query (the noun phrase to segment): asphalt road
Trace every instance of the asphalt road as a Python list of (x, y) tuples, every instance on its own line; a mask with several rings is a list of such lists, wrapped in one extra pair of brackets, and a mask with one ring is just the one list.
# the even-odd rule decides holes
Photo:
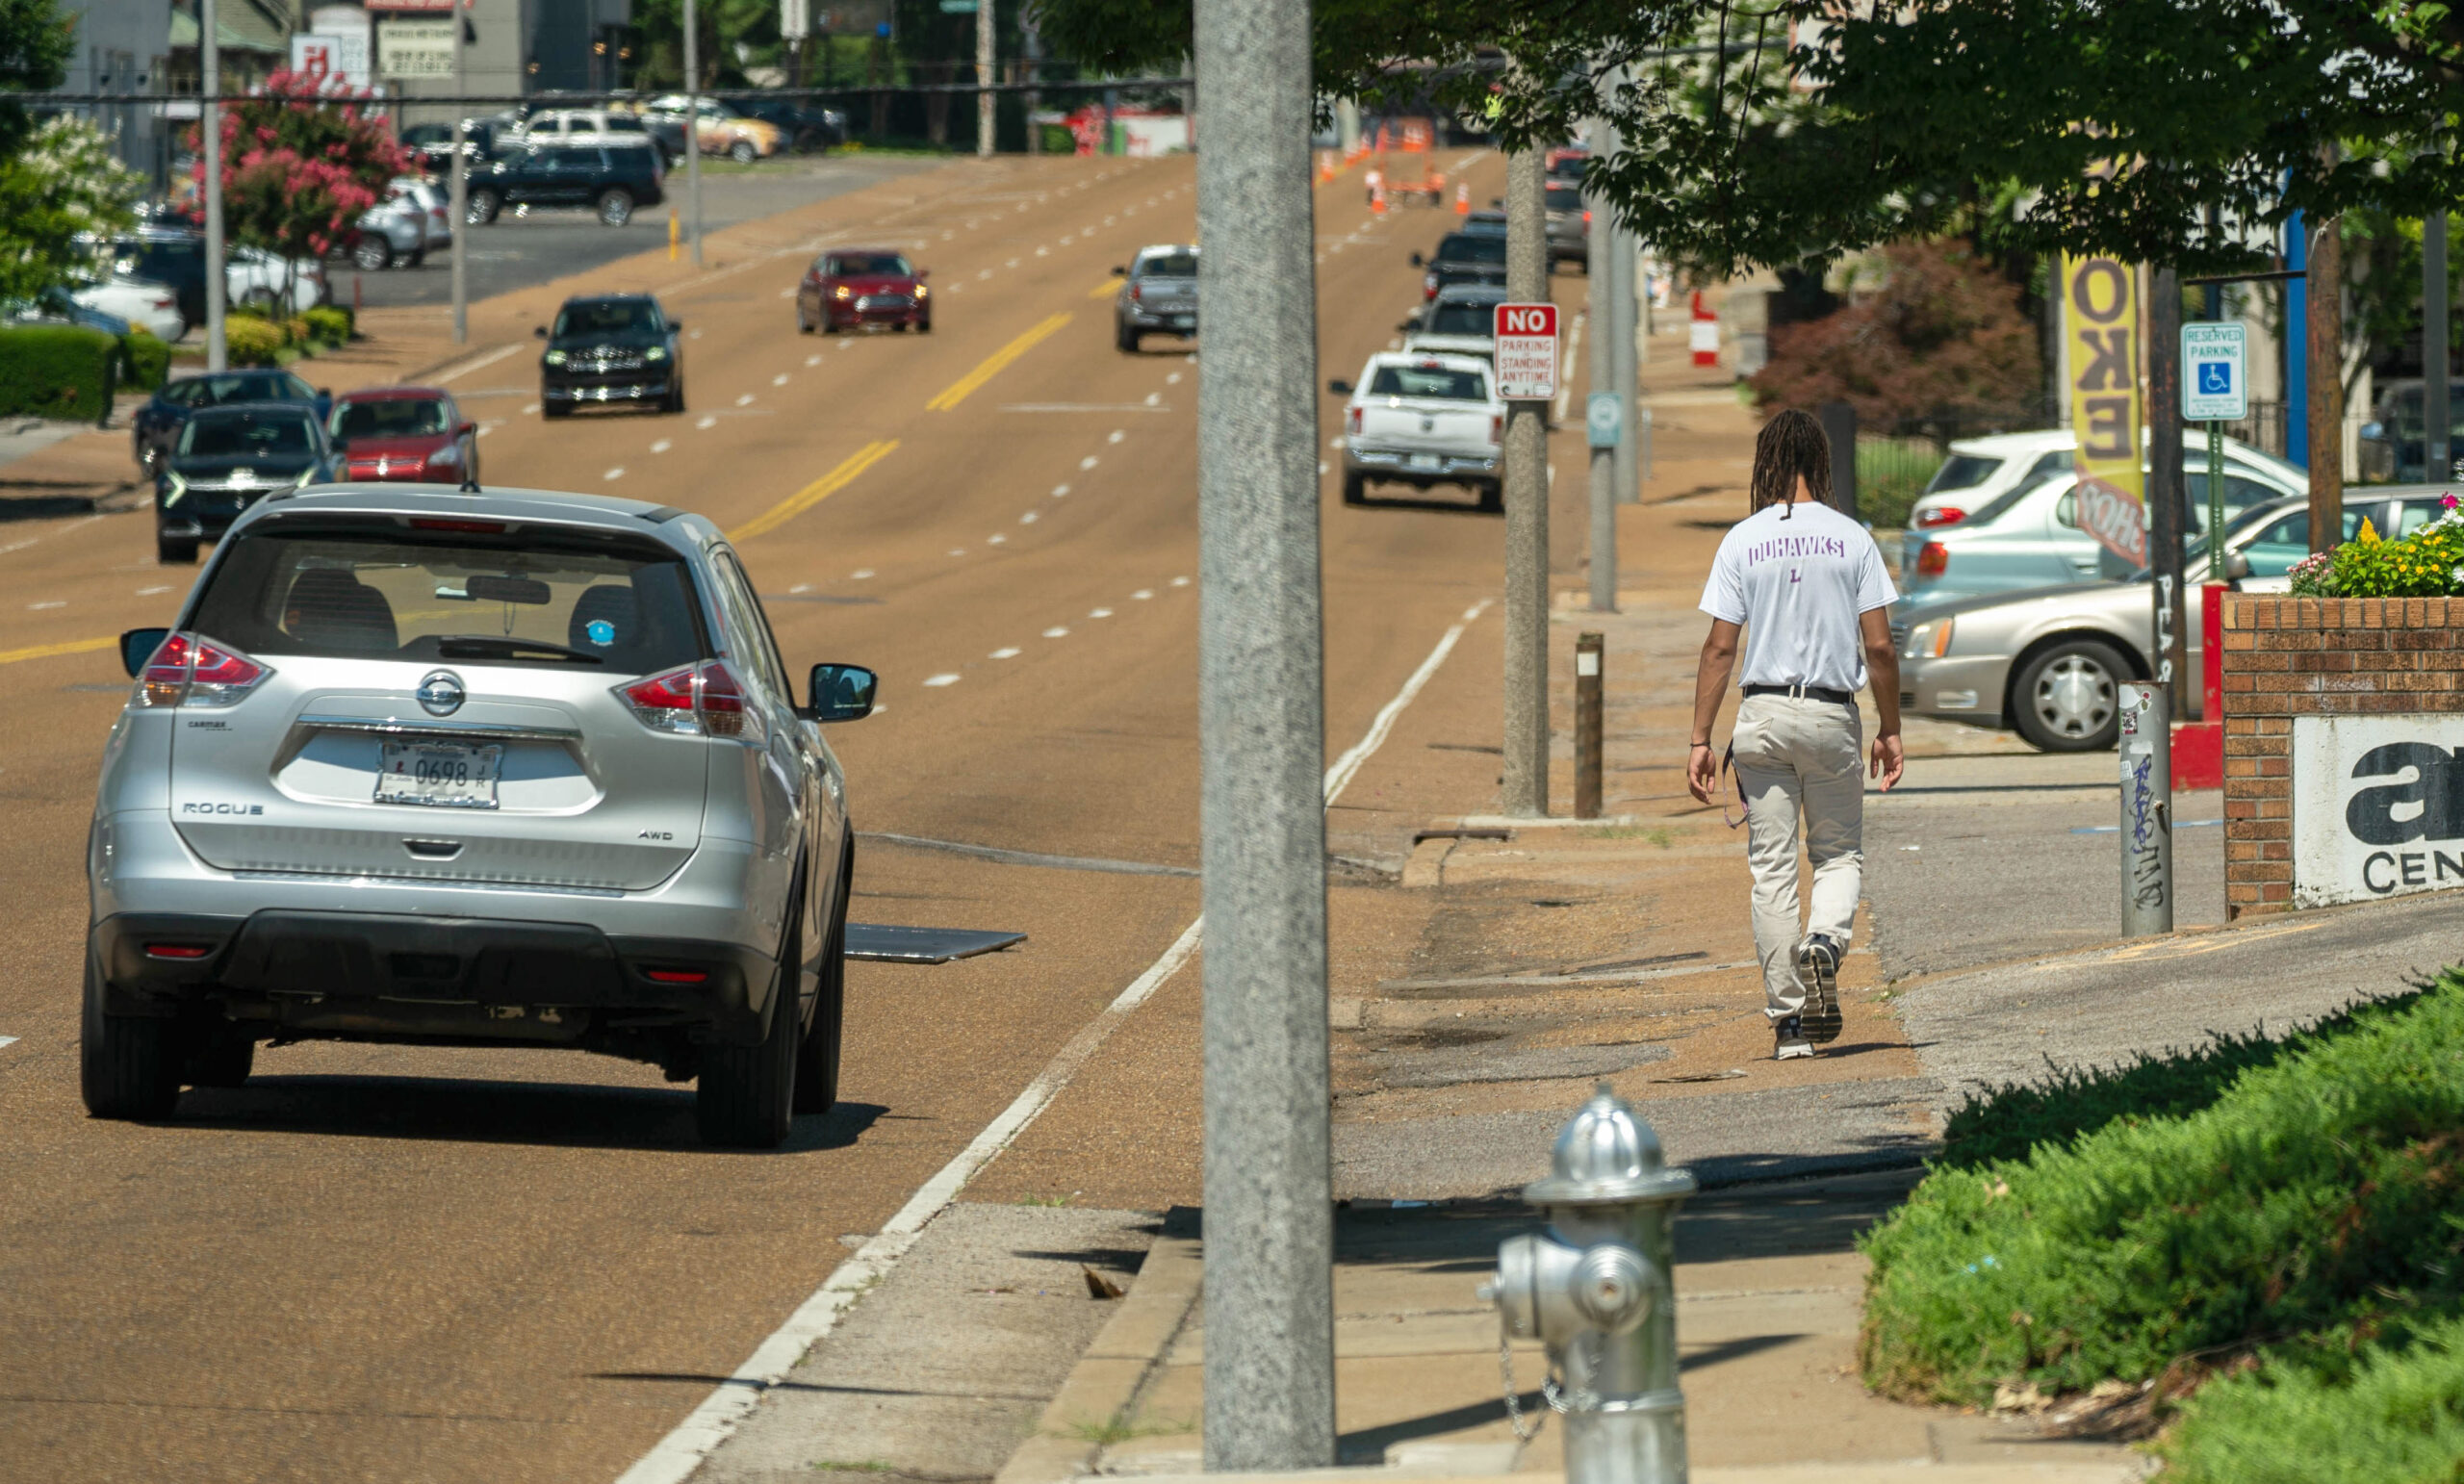
[[(854, 965), (842, 1105), (773, 1155), (709, 1153), (694, 1143), (689, 1093), (632, 1064), (564, 1054), (299, 1045), (262, 1052), (247, 1087), (190, 1094), (174, 1121), (145, 1126), (86, 1119), (75, 1082), (85, 841), (98, 754), (126, 689), (111, 636), (173, 617), (192, 574), (155, 566), (146, 512), (15, 525), (0, 550), (0, 670), (22, 699), (0, 714), (0, 781), (13, 837), (0, 868), (22, 956), (1, 989), (0, 1470), (11, 1480), (610, 1480), (673, 1427), (847, 1256), (842, 1235), (875, 1232), (1192, 922), (1198, 884), (1185, 876), (1061, 869), (874, 843), (859, 850), (859, 919), (1026, 931), (1023, 948), (938, 968)], [(1108, 269), (1141, 243), (1192, 233), (1191, 162), (1019, 161), (959, 164), (755, 223), (702, 274), (634, 261), (563, 284), (658, 288), (688, 324), (689, 414), (537, 417), (526, 303), (475, 309), (473, 356), (444, 376), (483, 422), (486, 482), (618, 493), (705, 511), (736, 535), (790, 661), (861, 660), (886, 676), (882, 714), (835, 732), (860, 829), (1045, 855), (1193, 866), (1197, 859), (1194, 360), (1174, 345), (1125, 357), (1112, 346)], [(1443, 500), (1347, 511), (1325, 480), (1327, 749), (1348, 748), (1500, 570), (1502, 524)], [(1418, 295), (1404, 254), (1434, 242), (1443, 220), (1369, 218), (1345, 181), (1321, 192), (1322, 364), (1348, 372)], [(937, 334), (797, 337), (784, 294), (815, 243), (860, 240), (906, 244), (935, 269)], [(1124, 1089), (1107, 1121), (1133, 1122), (1194, 1087)], [(1476, 194), (1498, 189), (1494, 157), (1469, 167)], [(1580, 482), (1564, 482), (1557, 518), (1571, 531)], [(1487, 705), (1459, 725), (1493, 736)]]
[[(656, 207), (644, 207), (626, 227), (604, 227), (587, 209), (507, 211), (490, 225), (470, 228), (466, 248), (466, 294), (475, 301), (591, 269), (666, 244), (670, 211), (686, 212), (685, 174), (680, 166), (667, 177), (668, 200)], [(749, 168), (705, 161), (702, 214), (706, 231), (712, 231), (932, 168), (942, 162), (935, 158), (835, 153), (773, 160)], [(449, 256), (439, 250), (416, 268), (401, 266), (365, 273), (344, 261), (327, 266), (337, 302), (367, 306), (450, 305)]]

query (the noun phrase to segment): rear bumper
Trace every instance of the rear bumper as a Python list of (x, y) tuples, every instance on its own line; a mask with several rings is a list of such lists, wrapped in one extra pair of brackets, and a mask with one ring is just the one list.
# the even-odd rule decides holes
[(2007, 724), (2002, 707), (2010, 677), (2011, 659), (2006, 655), (1951, 656), (1938, 659), (1902, 659), (1901, 701), (1903, 712), (2001, 727)]
[(543, 377), (542, 397), (547, 402), (567, 403), (653, 399), (667, 397), (673, 388), (673, 371), (662, 370), (656, 371), (646, 370), (578, 377)]
[(265, 1022), (313, 1035), (421, 1036), (546, 1042), (579, 1040), (590, 1029), (684, 1027), (708, 1039), (740, 1045), (757, 1038), (776, 966), (773, 957), (732, 943), (611, 934), (588, 923), (323, 910), (265, 909), (242, 917), (192, 913), (120, 913), (96, 921), (89, 942), (106, 984), (106, 1009), (122, 1015), (177, 1015), (184, 1007), (210, 1004), (236, 1020)]
[[(1353, 448), (1346, 445), (1346, 471), (1390, 480), (1418, 483), (1492, 481), (1500, 477), (1498, 456), (1473, 457), (1450, 454), (1421, 455), (1402, 450)], [(1430, 462), (1416, 465), (1415, 458), (1427, 458)]]
[(930, 307), (920, 303), (858, 307), (853, 301), (834, 300), (825, 301), (824, 312), (829, 323), (839, 326), (871, 323), (922, 323), (930, 320)]
[(1196, 334), (1196, 308), (1152, 310), (1139, 306), (1122, 309), (1120, 313), (1123, 325), (1144, 331), (1152, 331), (1190, 335)]

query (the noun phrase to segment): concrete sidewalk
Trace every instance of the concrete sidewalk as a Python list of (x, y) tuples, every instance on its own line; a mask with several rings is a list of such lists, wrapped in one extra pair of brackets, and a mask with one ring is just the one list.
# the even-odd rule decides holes
[[(2143, 1476), (2144, 1460), (2126, 1446), (2039, 1439), (2020, 1423), (1894, 1403), (1868, 1395), (1855, 1376), (1855, 1344), (1865, 1265), (1852, 1241), (1902, 1196), (1914, 1177), (1903, 1172), (1759, 1187), (1690, 1200), (1679, 1219), (1679, 1326), (1693, 1476), (1705, 1482), (1894, 1480), (1920, 1467), (1926, 1478), (1979, 1483), (2111, 1484)], [(1518, 1443), (1502, 1395), (1499, 1318), (1474, 1296), (1502, 1238), (1532, 1224), (1519, 1205), (1468, 1204), (1416, 1208), (1357, 1203), (1339, 1212), (1335, 1286), (1339, 1463), (1414, 1476), (1533, 1478), (1562, 1471), (1561, 1428), (1548, 1420), (1529, 1443)], [(999, 1474), (995, 1484), (1050, 1484), (1094, 1474), (1171, 1479), (1200, 1471), (1203, 1370), (1203, 1241), (1189, 1212), (1170, 1218), (1129, 1294)], [(1516, 1343), (1511, 1362), (1526, 1416), (1547, 1416), (1539, 1390), (1545, 1360), (1535, 1344)]]

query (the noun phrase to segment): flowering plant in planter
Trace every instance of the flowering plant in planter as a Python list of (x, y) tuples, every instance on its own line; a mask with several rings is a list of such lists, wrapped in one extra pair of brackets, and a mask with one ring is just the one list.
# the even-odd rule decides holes
[(2291, 592), (2303, 596), (2347, 598), (2444, 597), (2464, 592), (2464, 503), (2452, 492), (2444, 498), (2445, 513), (2439, 520), (2397, 541), (2382, 540), (2366, 519), (2353, 539), (2297, 563), (2289, 574)]

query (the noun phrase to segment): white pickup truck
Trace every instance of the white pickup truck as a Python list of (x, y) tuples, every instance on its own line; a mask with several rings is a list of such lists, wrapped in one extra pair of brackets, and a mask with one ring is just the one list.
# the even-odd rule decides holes
[(1499, 447), (1507, 407), (1496, 394), (1491, 364), (1476, 356), (1405, 352), (1373, 353), (1355, 383), (1331, 381), (1328, 390), (1349, 397), (1345, 416), (1343, 498), (1346, 504), (1363, 504), (1372, 479), (1424, 488), (1453, 482), (1476, 491), (1482, 510), (1502, 509)]

